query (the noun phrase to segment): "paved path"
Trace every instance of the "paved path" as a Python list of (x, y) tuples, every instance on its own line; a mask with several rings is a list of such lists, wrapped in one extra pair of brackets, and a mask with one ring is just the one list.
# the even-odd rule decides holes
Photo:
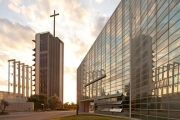
[(52, 118), (56, 118), (64, 116), (74, 115), (77, 113), (74, 111), (50, 111), (46, 112), (19, 112), (11, 113), (8, 115), (2, 115), (0, 116), (0, 120), (48, 120)]

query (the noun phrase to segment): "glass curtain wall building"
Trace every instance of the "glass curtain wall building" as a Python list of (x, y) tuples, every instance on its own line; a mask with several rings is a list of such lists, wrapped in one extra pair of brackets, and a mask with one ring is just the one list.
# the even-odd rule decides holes
[(180, 119), (180, 66), (180, 0), (121, 0), (118, 6), (99, 35), (94, 43), (77, 69), (77, 103), (79, 107), (79, 111), (83, 111), (87, 112), (89, 109), (89, 102), (94, 102), (94, 112), (100, 114), (130, 117), (145, 120), (175, 120)]

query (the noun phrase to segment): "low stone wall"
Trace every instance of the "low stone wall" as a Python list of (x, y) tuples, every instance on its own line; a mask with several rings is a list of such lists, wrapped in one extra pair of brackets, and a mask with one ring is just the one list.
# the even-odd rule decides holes
[(6, 107), (6, 110), (13, 111), (34, 111), (34, 102), (27, 102), (23, 103), (9, 103), (9, 106)]
[(27, 98), (22, 96), (22, 95), (19, 96), (16, 94), (5, 92), (0, 91), (0, 100), (3, 99), (9, 102), (10, 103), (25, 103), (27, 100)]

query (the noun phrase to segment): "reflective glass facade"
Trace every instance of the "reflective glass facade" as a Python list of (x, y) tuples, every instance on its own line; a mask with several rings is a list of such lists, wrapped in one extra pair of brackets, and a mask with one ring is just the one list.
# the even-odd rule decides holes
[(180, 0), (122, 0), (92, 46), (77, 70), (77, 101), (81, 110), (82, 103), (80, 102), (94, 101), (95, 113), (101, 114), (122, 116), (135, 118), (145, 120), (173, 120), (180, 119), (180, 75), (179, 71), (180, 59)]

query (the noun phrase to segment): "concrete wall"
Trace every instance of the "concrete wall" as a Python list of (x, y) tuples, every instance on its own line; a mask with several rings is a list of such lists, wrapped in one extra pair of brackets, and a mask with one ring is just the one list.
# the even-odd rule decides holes
[(34, 102), (28, 102), (24, 103), (9, 103), (9, 106), (7, 106), (6, 110), (15, 111), (13, 110), (18, 111), (34, 111)]
[(60, 49), (59, 54), (60, 52), (59, 58), (60, 56), (59, 60), (60, 60), (59, 75), (59, 82), (60, 80), (59, 85), (59, 95), (58, 95), (60, 99), (62, 102), (63, 104), (64, 94), (63, 96), (64, 91), (63, 93), (64, 87), (64, 43), (62, 42), (60, 42)]
[(18, 94), (15, 94), (15, 95), (12, 93), (11, 93), (0, 91), (0, 100), (3, 99), (9, 102), (10, 103), (25, 103), (27, 101), (26, 97), (19, 97)]
[(35, 52), (36, 53), (35, 60), (35, 94), (39, 94), (39, 80), (40, 66), (40, 34), (39, 33), (35, 35), (35, 42), (36, 40), (35, 49), (36, 49)]

